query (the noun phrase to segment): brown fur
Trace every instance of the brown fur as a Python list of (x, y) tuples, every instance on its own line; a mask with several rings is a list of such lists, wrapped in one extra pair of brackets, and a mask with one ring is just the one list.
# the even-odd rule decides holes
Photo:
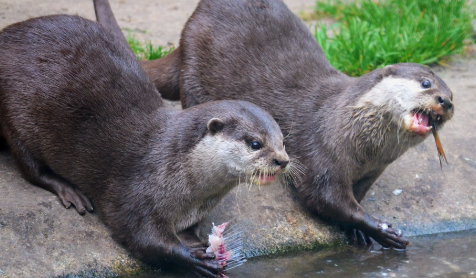
[[(369, 215), (359, 204), (370, 187), (390, 163), (394, 161), (410, 147), (420, 143), (423, 138), (406, 130), (404, 118), (411, 110), (431, 112), (430, 107), (437, 107), (441, 118), (438, 123), (438, 128), (453, 115), (452, 94), (446, 84), (428, 68), (415, 64), (399, 64), (376, 70), (359, 78), (351, 78), (333, 68), (307, 27), (289, 10), (281, 0), (202, 0), (184, 28), (180, 43), (180, 56), (175, 56), (174, 63), (179, 65), (181, 101), (184, 109), (213, 100), (237, 99), (250, 101), (270, 112), (287, 136), (285, 141), (288, 152), (306, 166), (305, 174), (295, 184), (301, 200), (308, 208), (324, 217), (336, 220), (346, 227), (353, 240), (370, 243), (369, 235), (385, 247), (405, 248), (409, 241), (395, 228), (385, 229), (385, 222)], [(384, 88), (380, 91), (372, 90), (392, 78), (419, 83), (430, 79), (433, 87), (409, 98), (397, 97), (398, 87)], [(376, 105), (372, 100), (383, 99), (387, 101)]]
[[(256, 171), (285, 168), (288, 158), (283, 146), (283, 137), (278, 125), (269, 114), (251, 103), (236, 101), (213, 102), (180, 112), (163, 107), (162, 99), (131, 52), (96, 23), (78, 17), (61, 15), (32, 19), (6, 27), (0, 34), (0, 117), (1, 133), (11, 148), (13, 156), (25, 178), (34, 184), (57, 194), (65, 207), (73, 204), (80, 213), (93, 209), (89, 197), (112, 233), (114, 239), (125, 246), (135, 257), (152, 264), (168, 261), (188, 268), (199, 276), (216, 277), (220, 268), (211, 253), (206, 253), (196, 233), (196, 226), (225, 194), (242, 180)], [(261, 150), (252, 150), (249, 144), (254, 141), (261, 141)]]

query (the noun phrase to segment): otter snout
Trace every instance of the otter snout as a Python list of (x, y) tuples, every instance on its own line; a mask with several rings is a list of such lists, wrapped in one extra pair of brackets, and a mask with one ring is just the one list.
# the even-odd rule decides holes
[(453, 105), (451, 100), (446, 96), (442, 95), (436, 97), (436, 100), (439, 106), (445, 111), (453, 109)]
[(277, 171), (286, 170), (289, 164), (290, 160), (288, 154), (283, 150), (284, 151), (280, 151), (276, 152), (276, 156), (273, 160), (274, 165), (277, 167)]
[(276, 165), (282, 169), (286, 168), (287, 164), (288, 166), (289, 160), (282, 160), (274, 159), (274, 161), (275, 165)]

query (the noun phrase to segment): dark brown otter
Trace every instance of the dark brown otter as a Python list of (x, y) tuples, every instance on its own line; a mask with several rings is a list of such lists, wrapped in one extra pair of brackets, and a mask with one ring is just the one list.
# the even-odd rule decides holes
[[(305, 174), (295, 184), (300, 198), (309, 208), (324, 217), (336, 220), (345, 226), (352, 240), (370, 244), (370, 236), (385, 247), (405, 248), (409, 241), (391, 225), (368, 214), (359, 204), (370, 187), (390, 163), (396, 159), (409, 148), (423, 141), (432, 128), (440, 128), (453, 114), (452, 93), (445, 83), (428, 68), (417, 64), (397, 64), (373, 71), (359, 78), (352, 78), (338, 71), (330, 65), (318, 43), (305, 25), (279, 0), (202, 0), (184, 28), (180, 43), (180, 55), (167, 58), (175, 60), (169, 65), (179, 65), (181, 102), (184, 108), (214, 100), (227, 99), (237, 99), (250, 101), (270, 112), (287, 136), (285, 141), (288, 153), (306, 166)], [(149, 76), (154, 76), (154, 72), (148, 71)], [(176, 76), (168, 81), (177, 80)]]
[(6, 27), (0, 34), (0, 117), (1, 133), (9, 145), (16, 163), (27, 180), (58, 195), (65, 207), (73, 204), (81, 214), (93, 210), (89, 197), (110, 230), (114, 239), (125, 246), (135, 257), (152, 264), (172, 262), (188, 268), (199, 276), (216, 277), (221, 267), (214, 261), (214, 254), (206, 252), (197, 235), (197, 225), (227, 192), (243, 180), (258, 183), (265, 183), (289, 167), (288, 158), (283, 146), (283, 137), (278, 125), (269, 114), (255, 105), (242, 101), (224, 101), (207, 103), (181, 112), (163, 107), (162, 99), (131, 52), (115, 41), (114, 37), (96, 23), (74, 16), (57, 15), (32, 19)]

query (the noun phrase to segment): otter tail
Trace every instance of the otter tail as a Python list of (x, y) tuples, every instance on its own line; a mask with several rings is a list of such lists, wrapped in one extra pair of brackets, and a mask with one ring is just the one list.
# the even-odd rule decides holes
[(120, 43), (132, 52), (128, 45), (127, 40), (123, 34), (115, 18), (111, 8), (109, 4), (108, 0), (94, 0), (94, 5), (96, 17), (97, 22), (103, 27), (113, 34)]
[[(160, 59), (148, 61), (141, 61), (141, 65), (146, 72), (149, 78), (158, 90), (164, 99), (173, 100), (180, 100), (180, 89), (179, 85), (180, 73), (179, 69), (180, 61), (180, 54), (179, 47), (166, 56)], [(113, 34), (120, 43), (132, 52), (125, 37), (120, 28), (115, 18), (109, 3), (108, 0), (93, 0), (97, 22), (107, 30)]]

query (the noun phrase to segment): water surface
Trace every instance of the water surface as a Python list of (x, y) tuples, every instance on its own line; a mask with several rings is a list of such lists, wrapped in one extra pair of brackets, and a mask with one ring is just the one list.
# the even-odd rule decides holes
[[(255, 278), (321, 277), (343, 278), (358, 277), (412, 277), (476, 277), (476, 230), (462, 232), (433, 235), (411, 238), (411, 246), (406, 250), (383, 249), (379, 244), (368, 248), (360, 248), (355, 245), (347, 245), (327, 250), (313, 251), (290, 254), (283, 256), (272, 256), (249, 259), (245, 264), (228, 272), (229, 278), (239, 278), (250, 277)], [(189, 276), (183, 273), (175, 273), (155, 271), (134, 277), (148, 278), (157, 277), (176, 278)]]

